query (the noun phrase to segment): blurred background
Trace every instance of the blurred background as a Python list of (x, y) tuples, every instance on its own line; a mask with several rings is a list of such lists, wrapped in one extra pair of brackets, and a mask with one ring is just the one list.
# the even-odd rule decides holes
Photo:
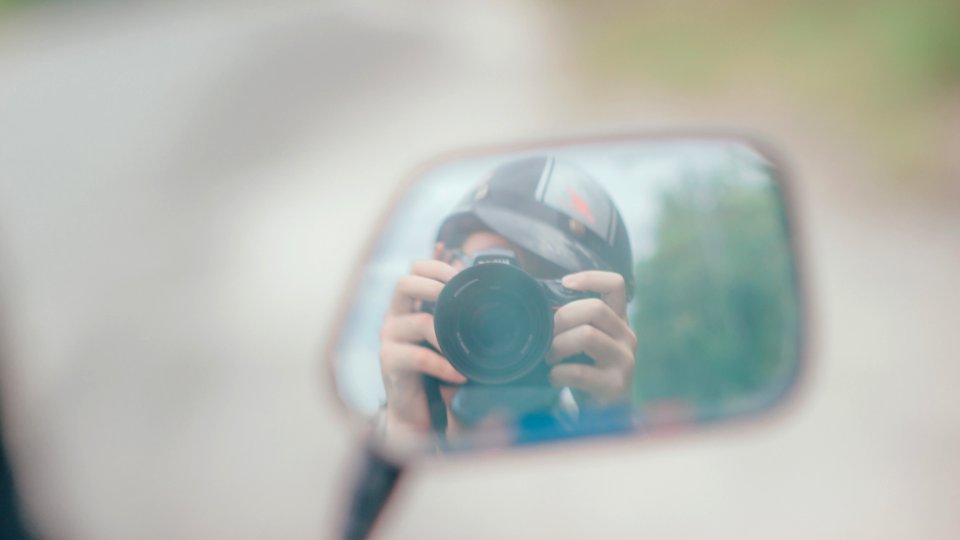
[(810, 361), (793, 400), (761, 422), (643, 441), (617, 441), (442, 462), (415, 469), (378, 529), (380, 538), (852, 538), (956, 538), (960, 533), (960, 414), (957, 312), (960, 246), (960, 4), (945, 1), (724, 2), (409, 2), (404, 4), (276, 2), (268, 8), (254, 2), (28, 2), (0, 1), (0, 334), (2, 338), (4, 430), (28, 515), (38, 536), (55, 538), (314, 538), (331, 536), (341, 515), (363, 426), (342, 412), (321, 355), (345, 284), (377, 220), (402, 178), (420, 163), (446, 151), (491, 143), (661, 128), (732, 127), (761, 135), (780, 148), (793, 168), (810, 303)]

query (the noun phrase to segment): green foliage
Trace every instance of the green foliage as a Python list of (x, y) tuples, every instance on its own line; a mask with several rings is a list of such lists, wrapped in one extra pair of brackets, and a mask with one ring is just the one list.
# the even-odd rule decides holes
[(571, 6), (577, 21), (575, 61), (594, 96), (609, 88), (663, 91), (674, 99), (704, 100), (714, 108), (742, 104), (742, 100), (759, 100), (763, 106), (821, 119), (813, 128), (839, 130), (862, 146), (861, 153), (878, 164), (885, 177), (871, 179), (893, 182), (915, 189), (953, 183), (955, 173), (947, 146), (935, 142), (954, 139), (957, 97), (960, 86), (960, 3), (956, 0), (862, 0), (762, 2), (757, 0), (735, 0), (709, 3), (665, 2), (613, 2), (617, 9)]
[(773, 384), (780, 383), (794, 352), (796, 304), (791, 256), (778, 197), (774, 187), (738, 187), (723, 183), (714, 188), (684, 189), (664, 192), (655, 252), (636, 266), (637, 285), (632, 322), (638, 338), (635, 399), (642, 406), (675, 401), (694, 405), (699, 411), (714, 411), (732, 407), (734, 403), (748, 401)]
[(0, 18), (15, 13), (20, 8), (27, 8), (31, 6), (55, 3), (51, 0), (0, 0)]

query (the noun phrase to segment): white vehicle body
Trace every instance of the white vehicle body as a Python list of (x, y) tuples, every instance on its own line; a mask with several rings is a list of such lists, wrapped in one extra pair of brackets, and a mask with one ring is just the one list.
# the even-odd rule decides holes
[(441, 460), (414, 469), (377, 529), (378, 538), (955, 538), (960, 536), (960, 409), (956, 277), (960, 271), (960, 213), (955, 202), (899, 201), (864, 180), (872, 169), (831, 127), (830, 121), (730, 100), (698, 101), (659, 94), (620, 96), (577, 92), (577, 75), (563, 69), (563, 29), (544, 5), (419, 3), (415, 6), (382, 8), (231, 5), (50, 5), (0, 19), (0, 318), (5, 333), (3, 387), (10, 446), (29, 514), (41, 536), (57, 538), (314, 538), (331, 536), (338, 525), (364, 427), (344, 415), (320, 358), (346, 282), (381, 213), (404, 175), (441, 152), (478, 145), (662, 126), (727, 125), (771, 135), (794, 165), (812, 325), (809, 364), (792, 401), (761, 421), (648, 439), (623, 439)]

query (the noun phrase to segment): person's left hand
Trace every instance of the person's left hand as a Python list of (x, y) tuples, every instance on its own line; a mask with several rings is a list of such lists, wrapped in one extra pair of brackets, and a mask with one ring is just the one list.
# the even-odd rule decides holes
[[(585, 271), (563, 277), (563, 285), (569, 289), (599, 293), (602, 297), (578, 300), (562, 306), (555, 314), (554, 338), (547, 362), (554, 365), (550, 373), (550, 382), (557, 387), (567, 386), (587, 392), (597, 404), (604, 405), (631, 400), (637, 338), (627, 322), (625, 281), (620, 274), (602, 271)], [(583, 352), (594, 361), (595, 365), (559, 362), (564, 359)]]

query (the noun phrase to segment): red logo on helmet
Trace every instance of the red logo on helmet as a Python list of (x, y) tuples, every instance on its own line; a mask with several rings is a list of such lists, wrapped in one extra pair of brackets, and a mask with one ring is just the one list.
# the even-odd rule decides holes
[(590, 223), (595, 225), (595, 219), (587, 202), (570, 186), (568, 189), (574, 209)]

